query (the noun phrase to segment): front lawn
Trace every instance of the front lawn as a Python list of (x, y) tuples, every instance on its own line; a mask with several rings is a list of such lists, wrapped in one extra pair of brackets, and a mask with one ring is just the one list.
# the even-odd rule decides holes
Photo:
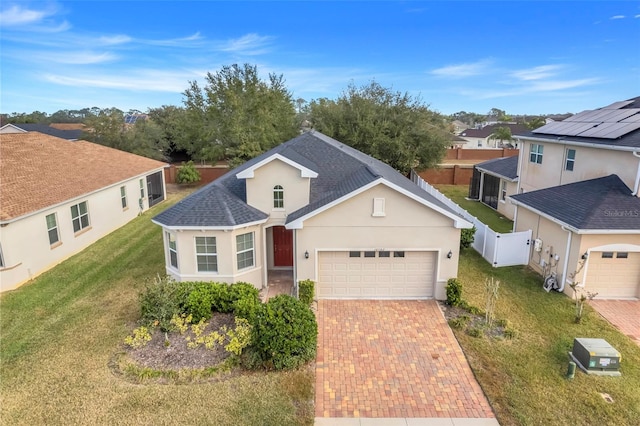
[[(555, 292), (547, 293), (542, 289), (542, 278), (525, 267), (493, 268), (471, 248), (461, 253), (459, 278), (463, 285), (463, 299), (472, 305), (484, 309), (485, 304), (484, 287), (486, 277), (495, 277), (500, 283), (496, 312), (498, 319), (507, 319), (518, 332), (517, 338), (509, 340), (472, 337), (462, 331), (454, 331), (485, 393), (488, 397), (501, 425), (640, 425), (640, 348), (601, 317), (588, 305), (581, 324), (574, 323), (574, 304), (571, 298)], [(592, 376), (577, 370), (574, 380), (566, 379), (569, 352), (576, 337), (603, 338), (622, 354), (621, 369), (622, 377), (608, 377)], [(602, 394), (608, 394), (614, 402), (607, 402)]]
[(0, 418), (3, 424), (181, 424), (288, 425), (313, 423), (313, 370), (308, 368), (288, 372), (243, 374), (221, 381), (211, 380), (191, 385), (150, 383), (134, 384), (114, 373), (114, 360), (126, 336), (130, 334), (140, 316), (138, 296), (146, 280), (164, 272), (161, 229), (150, 222), (150, 218), (177, 201), (178, 197), (174, 196), (23, 287), (0, 296), (0, 391), (2, 395)]
[(512, 232), (513, 222), (493, 209), (484, 204), (479, 201), (466, 199), (468, 196), (468, 186), (460, 185), (435, 185), (438, 190), (461, 207), (487, 225), (496, 232), (505, 233)]

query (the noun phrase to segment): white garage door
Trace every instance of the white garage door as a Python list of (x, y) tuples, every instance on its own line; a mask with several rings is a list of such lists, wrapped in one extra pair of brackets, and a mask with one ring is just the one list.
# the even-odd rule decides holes
[(347, 251), (343, 252), (319, 252), (318, 297), (330, 299), (404, 299), (427, 298), (433, 297), (434, 289), (436, 257), (436, 252), (386, 251)]
[(613, 299), (619, 299), (640, 297), (640, 253), (635, 252), (591, 252), (589, 258), (588, 270), (585, 290), (592, 292), (598, 292), (596, 298)]

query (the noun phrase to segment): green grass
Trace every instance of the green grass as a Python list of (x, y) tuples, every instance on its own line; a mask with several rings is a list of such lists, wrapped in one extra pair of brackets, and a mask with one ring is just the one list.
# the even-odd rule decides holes
[[(463, 284), (463, 299), (480, 308), (485, 306), (484, 283), (486, 277), (493, 276), (501, 282), (496, 310), (497, 318), (509, 320), (519, 332), (514, 340), (494, 340), (487, 338), (474, 338), (456, 330), (455, 333), (484, 391), (492, 404), (501, 425), (640, 425), (640, 348), (601, 317), (589, 306), (585, 306), (586, 315), (581, 324), (574, 324), (574, 304), (572, 299), (562, 294), (543, 291), (541, 277), (525, 267), (493, 268), (474, 251), (468, 248), (461, 256), (459, 277)], [(603, 338), (622, 354), (621, 377), (603, 377), (587, 375), (579, 370), (572, 381), (565, 378), (568, 365), (568, 354), (576, 337)], [(599, 393), (607, 393), (614, 399), (613, 403), (606, 402)]]
[(513, 222), (493, 209), (478, 201), (471, 200), (467, 200), (468, 194), (468, 186), (460, 185), (436, 185), (437, 189), (442, 193), (471, 214), (487, 225), (496, 232), (504, 233), (508, 233), (512, 231)]
[(123, 340), (131, 331), (139, 317), (138, 295), (146, 280), (164, 272), (161, 229), (150, 222), (151, 217), (176, 202), (178, 197), (174, 196), (18, 290), (0, 295), (0, 393), (2, 397), (0, 416), (3, 424), (187, 424), (288, 425), (313, 423), (313, 371), (309, 369), (278, 373), (255, 373), (237, 376), (224, 381), (215, 381), (186, 385), (164, 384), (134, 384), (113, 373), (109, 365), (120, 350)]

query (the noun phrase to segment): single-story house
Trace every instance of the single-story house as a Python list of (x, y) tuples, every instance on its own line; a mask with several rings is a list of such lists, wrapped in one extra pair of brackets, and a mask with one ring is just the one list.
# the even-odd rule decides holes
[(309, 131), (249, 161), (195, 192), (152, 219), (163, 229), (166, 273), (179, 281), (249, 282), (259, 288), (267, 286), (271, 270), (289, 270), (295, 283), (307, 279), (315, 280), (317, 297), (322, 298), (407, 299), (426, 298), (446, 299), (446, 280), (457, 276), (460, 231), (473, 226), (388, 165), (318, 132)]
[(71, 141), (35, 132), (21, 132), (0, 135), (0, 291), (11, 290), (42, 273), (128, 222), (153, 205), (163, 200), (166, 196), (163, 171), (166, 164), (161, 162), (85, 141)]
[(513, 220), (514, 216), (515, 208), (513, 204), (507, 202), (507, 196), (517, 193), (518, 179), (518, 156), (513, 156), (493, 159), (480, 163), (474, 166), (473, 174), (469, 190), (469, 198), (479, 200), (508, 218)]

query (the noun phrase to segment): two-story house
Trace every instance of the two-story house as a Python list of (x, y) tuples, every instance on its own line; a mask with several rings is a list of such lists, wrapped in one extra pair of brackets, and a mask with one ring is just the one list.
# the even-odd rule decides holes
[(640, 292), (640, 96), (593, 110), (584, 111), (559, 122), (552, 122), (533, 131), (517, 135), (521, 146), (518, 168), (518, 193), (509, 197), (515, 208), (514, 231), (532, 230), (534, 242), (531, 246), (530, 265), (546, 278), (552, 276), (548, 286), (572, 295), (569, 284), (577, 282), (586, 291), (598, 294), (598, 298), (639, 298)]
[(282, 144), (222, 176), (155, 217), (153, 221), (163, 228), (166, 272), (179, 281), (249, 282), (261, 289), (267, 285), (272, 270), (289, 271), (294, 282), (306, 279), (316, 280), (317, 297), (323, 298), (407, 299), (446, 298), (445, 286), (448, 279), (457, 276), (460, 231), (472, 225), (389, 166), (318, 132), (310, 131)]
[(154, 160), (85, 141), (71, 141), (36, 132), (0, 133), (0, 291), (11, 290), (35, 277), (135, 218), (142, 212), (165, 198), (163, 169), (167, 164)]

